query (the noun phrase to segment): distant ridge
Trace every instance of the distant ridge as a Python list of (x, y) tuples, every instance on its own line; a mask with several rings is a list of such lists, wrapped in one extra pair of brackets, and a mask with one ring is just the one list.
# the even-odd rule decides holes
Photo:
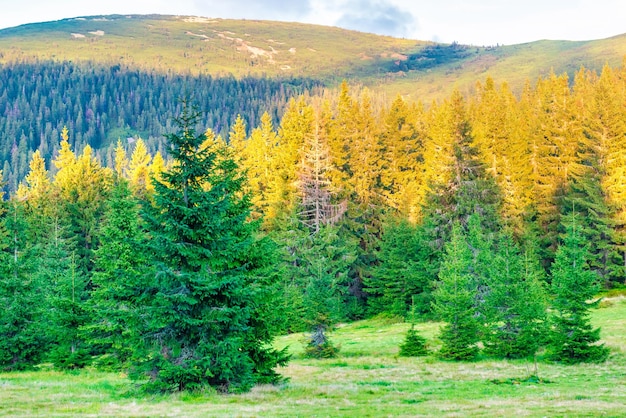
[(116, 64), (121, 63), (136, 68), (199, 74), (250, 76), (286, 76), (315, 78), (332, 87), (344, 79), (390, 94), (401, 94), (426, 101), (443, 97), (455, 88), (465, 91), (472, 89), (476, 82), (490, 75), (498, 82), (506, 81), (514, 90), (519, 90), (527, 80), (532, 81), (551, 72), (573, 74), (582, 67), (599, 70), (606, 64), (619, 67), (626, 52), (626, 35), (592, 41), (540, 41), (510, 46), (480, 47), (402, 39), (316, 25), (255, 20), (236, 20), (191, 16), (143, 15), (104, 15), (78, 17), (49, 22), (29, 24), (0, 30), (0, 64), (12, 61), (47, 60)]

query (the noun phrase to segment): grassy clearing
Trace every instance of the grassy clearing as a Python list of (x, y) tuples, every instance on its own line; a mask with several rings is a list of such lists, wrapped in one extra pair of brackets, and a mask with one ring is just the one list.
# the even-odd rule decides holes
[[(288, 346), (295, 359), (281, 372), (291, 380), (282, 386), (260, 386), (243, 395), (220, 395), (215, 393), (183, 394), (154, 397), (137, 396), (131, 383), (121, 374), (86, 371), (74, 374), (61, 373), (50, 370), (0, 374), (0, 416), (189, 416), (424, 416), (437, 415), (445, 417), (478, 416), (623, 416), (626, 402), (626, 297), (618, 297), (606, 300), (605, 307), (594, 312), (594, 323), (602, 327), (603, 339), (614, 353), (606, 364), (568, 366), (539, 363), (539, 375), (544, 382), (525, 381), (533, 373), (534, 365), (526, 361), (503, 361), (488, 359), (470, 363), (440, 362), (432, 356), (416, 359), (399, 358), (396, 353), (409, 325), (402, 323), (391, 323), (382, 319), (357, 322), (339, 327), (333, 334), (333, 341), (341, 346), (340, 358), (324, 360), (310, 360), (302, 357), (302, 334), (281, 337), (277, 342), (278, 347)], [(440, 323), (425, 323), (417, 327), (437, 347), (436, 336)]]

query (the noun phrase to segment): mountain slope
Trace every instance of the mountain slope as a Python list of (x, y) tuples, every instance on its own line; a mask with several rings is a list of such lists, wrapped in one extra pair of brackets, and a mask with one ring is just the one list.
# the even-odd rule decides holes
[(606, 63), (618, 66), (626, 52), (626, 36), (586, 42), (541, 41), (511, 46), (479, 47), (440, 44), (381, 36), (323, 26), (281, 22), (215, 19), (177, 16), (143, 15), (122, 16), (117, 15), (76, 18), (27, 25), (0, 30), (0, 62), (39, 59), (103, 62), (107, 64), (120, 63), (144, 69), (217, 75), (229, 73), (236, 75), (300, 76), (318, 79), (332, 86), (344, 78), (388, 93), (409, 95), (426, 101), (442, 97), (456, 87), (463, 91), (472, 88), (476, 81), (491, 75), (498, 81), (506, 81), (515, 89), (519, 89), (527, 79), (532, 81), (550, 71), (574, 73), (583, 65), (588, 68), (599, 69)]

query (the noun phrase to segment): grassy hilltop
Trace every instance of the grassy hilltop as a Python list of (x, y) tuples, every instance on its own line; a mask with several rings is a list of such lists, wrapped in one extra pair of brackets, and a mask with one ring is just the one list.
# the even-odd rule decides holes
[(451, 45), (381, 36), (319, 25), (264, 21), (213, 19), (196, 17), (149, 15), (114, 15), (73, 18), (0, 30), (0, 63), (15, 60), (42, 59), (122, 63), (140, 68), (197, 74), (271, 75), (292, 75), (319, 79), (332, 86), (345, 78), (391, 95), (401, 94), (426, 101), (443, 97), (456, 87), (463, 91), (472, 88), (476, 81), (490, 75), (499, 81), (506, 81), (515, 89), (520, 89), (526, 80), (532, 81), (550, 71), (574, 73), (582, 66), (598, 70), (606, 63), (617, 67), (626, 53), (625, 35), (602, 40), (580, 42), (558, 41), (542, 41), (510, 46), (479, 46)]

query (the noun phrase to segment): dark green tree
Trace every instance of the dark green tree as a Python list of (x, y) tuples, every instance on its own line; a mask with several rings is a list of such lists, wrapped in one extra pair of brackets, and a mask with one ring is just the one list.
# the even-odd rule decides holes
[(472, 253), (460, 223), (456, 222), (453, 226), (451, 240), (445, 245), (445, 253), (439, 274), (439, 278), (433, 295), (434, 299), (433, 306), (436, 314), (446, 323), (440, 331), (440, 338), (443, 344), (438, 356), (444, 359), (451, 360), (471, 360), (475, 358), (479, 351), (477, 344), (480, 336), (480, 328), (476, 316), (476, 293), (475, 282), (472, 272)]
[(546, 295), (543, 285), (543, 269), (534, 253), (530, 248), (522, 254), (510, 234), (502, 234), (497, 241), (494, 255), (490, 261), (488, 273), (485, 280), (487, 288), (484, 304), (487, 321), (484, 338), (485, 352), (491, 355), (508, 358), (521, 358), (534, 355), (537, 350), (545, 339), (546, 309)]
[(262, 257), (251, 257), (257, 242), (256, 235), (258, 224), (250, 222), (250, 198), (242, 191), (244, 179), (225, 145), (195, 132), (200, 115), (194, 108), (183, 101), (183, 111), (176, 120), (178, 132), (168, 135), (171, 156), (174, 162), (170, 170), (162, 174), (162, 181), (155, 181), (154, 207), (147, 215), (150, 245), (146, 253), (154, 253), (155, 272), (143, 290), (137, 306), (145, 315), (139, 327), (132, 358), (132, 376), (139, 379), (149, 378), (146, 389), (160, 391), (191, 390), (211, 386), (223, 391), (239, 391), (248, 389), (257, 382), (268, 380), (277, 365), (286, 361), (286, 355), (269, 348), (272, 335), (266, 324), (254, 318), (263, 305), (264, 287), (268, 284), (258, 278), (259, 267), (252, 264), (265, 262)]
[[(74, 252), (64, 257), (61, 265), (56, 265), (60, 274), (50, 288), (50, 311), (48, 319), (51, 327), (47, 330), (53, 338), (53, 345), (50, 355), (50, 359), (57, 368), (64, 369), (76, 369), (84, 367), (90, 363), (90, 347), (82, 332), (81, 328), (89, 323), (89, 311), (87, 307), (88, 294), (87, 290), (88, 279), (82, 272), (77, 260), (78, 258)], [(54, 251), (64, 251), (60, 248), (49, 248)]]
[(131, 350), (128, 343), (134, 340), (132, 334), (137, 328), (140, 313), (136, 308), (137, 297), (141, 289), (147, 268), (147, 254), (137, 249), (145, 247), (141, 228), (138, 203), (134, 197), (127, 181), (121, 178), (117, 178), (106, 208), (104, 219), (98, 234), (99, 247), (94, 252), (95, 267), (92, 277), (92, 289), (89, 303), (91, 323), (83, 329), (99, 353), (111, 355), (113, 365), (122, 363), (130, 356)]
[(428, 349), (426, 344), (426, 340), (415, 327), (416, 317), (416, 306), (414, 302), (412, 305), (410, 315), (411, 327), (406, 334), (403, 343), (400, 345), (399, 356), (408, 357), (413, 357), (424, 356), (428, 354)]
[(307, 345), (306, 354), (312, 357), (334, 357), (338, 350), (328, 338), (327, 331), (331, 330), (340, 320), (346, 319), (345, 300), (348, 296), (348, 272), (356, 257), (356, 249), (339, 236), (337, 228), (331, 225), (325, 225), (316, 233), (304, 237), (298, 259), (297, 273), (304, 292), (303, 301), (303, 307), (304, 319), (311, 331)]
[(570, 221), (573, 213), (578, 214), (578, 233), (583, 241), (589, 246), (588, 259), (589, 268), (598, 275), (601, 283), (608, 286), (612, 282), (623, 280), (624, 261), (619, 252), (619, 248), (614, 239), (614, 226), (611, 219), (606, 197), (602, 190), (598, 173), (591, 172), (582, 177), (573, 179), (563, 199), (563, 203), (561, 207), (561, 222), (559, 229), (561, 233), (565, 233), (567, 228), (566, 223)]
[(16, 201), (0, 202), (0, 370), (18, 370), (31, 367), (40, 361), (48, 344), (46, 332), (42, 319), (45, 305), (41, 303), (41, 297), (42, 291), (40, 282), (32, 276), (33, 268), (33, 253), (32, 248), (24, 239), (26, 235), (26, 227), (21, 203)]
[(554, 298), (552, 304), (553, 313), (551, 319), (553, 325), (548, 348), (549, 356), (554, 360), (566, 363), (593, 362), (602, 362), (608, 357), (609, 351), (603, 344), (598, 344), (600, 337), (600, 328), (594, 329), (590, 322), (589, 311), (599, 303), (599, 299), (592, 302), (599, 289), (599, 282), (597, 274), (590, 269), (588, 262), (588, 247), (583, 240), (580, 233), (580, 224), (572, 213), (571, 221), (567, 226), (567, 232), (561, 244), (557, 250), (555, 259), (551, 271), (551, 287)]
[[(444, 245), (450, 240), (453, 225), (458, 222), (467, 233), (469, 220), (473, 214), (479, 216), (481, 232), (487, 238), (501, 229), (500, 213), (501, 205), (500, 191), (491, 173), (488, 172), (473, 138), (471, 122), (465, 108), (463, 97), (457, 90), (448, 102), (444, 103), (432, 127), (433, 138), (429, 147), (428, 159), (432, 165), (428, 170), (436, 170), (437, 174), (432, 174), (422, 211), (423, 219), (421, 224), (429, 252), (425, 251), (426, 261), (433, 265), (431, 270), (435, 275), (430, 279), (434, 281), (442, 261)], [(443, 154), (434, 150), (447, 150)]]
[(430, 250), (422, 233), (423, 229), (405, 220), (392, 220), (386, 224), (380, 243), (380, 249), (377, 255), (379, 263), (373, 270), (372, 277), (365, 279), (366, 290), (369, 296), (368, 301), (372, 313), (386, 312), (397, 315), (405, 316), (413, 304), (420, 314), (429, 313), (432, 296), (431, 265), (429, 257)]

